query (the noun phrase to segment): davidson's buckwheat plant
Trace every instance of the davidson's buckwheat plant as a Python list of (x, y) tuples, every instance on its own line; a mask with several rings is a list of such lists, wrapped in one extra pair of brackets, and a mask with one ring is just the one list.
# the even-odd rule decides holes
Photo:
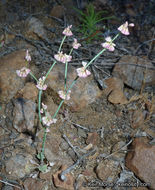
[[(20, 70), (15, 71), (19, 77), (26, 77), (29, 73), (36, 82), (36, 87), (37, 87), (39, 91), (38, 100), (38, 111), (40, 123), (43, 125), (44, 133), (41, 152), (36, 157), (40, 160), (40, 164), (38, 169), (42, 172), (44, 172), (47, 170), (47, 166), (44, 162), (44, 157), (45, 159), (44, 152), (45, 148), (46, 136), (49, 131), (49, 126), (54, 125), (57, 121), (56, 117), (64, 101), (69, 101), (71, 97), (71, 90), (72, 88), (78, 80), (79, 77), (82, 78), (88, 77), (91, 73), (87, 68), (96, 59), (106, 50), (113, 51), (115, 50), (115, 46), (116, 46), (113, 42), (120, 34), (121, 33), (125, 35), (129, 35), (129, 31), (128, 28), (129, 26), (133, 27), (134, 25), (133, 23), (129, 24), (126, 22), (118, 28), (118, 34), (114, 37), (112, 38), (109, 36), (105, 38), (105, 42), (101, 44), (101, 47), (103, 47), (99, 53), (87, 63), (88, 62), (82, 62), (82, 67), (76, 69), (77, 75), (77, 76), (73, 81), (69, 87), (67, 89), (67, 80), (68, 62), (70, 62), (72, 58), (71, 54), (73, 50), (73, 49), (77, 49), (82, 45), (76, 41), (78, 40), (74, 38), (74, 40), (72, 44), (72, 48), (70, 51), (69, 55), (66, 54), (61, 51), (64, 42), (67, 36), (68, 37), (69, 37), (73, 35), (72, 30), (71, 32), (72, 25), (71, 25), (64, 29), (62, 33), (64, 36), (61, 43), (57, 54), (55, 55), (54, 56), (55, 60), (48, 71), (45, 76), (43, 76), (38, 80), (32, 73), (29, 68), (24, 67)], [(65, 64), (65, 75), (64, 82), (65, 80), (64, 89), (59, 91), (58, 92), (58, 93), (61, 99), (62, 99), (54, 115), (52, 117), (50, 114), (47, 110), (47, 105), (44, 104), (41, 99), (43, 91), (47, 89), (47, 84), (46, 86), (45, 82), (49, 74), (53, 68), (57, 61), (62, 63)], [(28, 50), (27, 49), (25, 58), (28, 63), (31, 61), (31, 57)]]

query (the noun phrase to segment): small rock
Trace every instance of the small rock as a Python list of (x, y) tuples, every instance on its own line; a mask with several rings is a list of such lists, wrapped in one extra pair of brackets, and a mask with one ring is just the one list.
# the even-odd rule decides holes
[(96, 169), (96, 173), (99, 179), (100, 179), (105, 182), (105, 181), (109, 182), (113, 182), (114, 180), (117, 176), (120, 171), (120, 167), (119, 169), (117, 162), (115, 162), (112, 160), (105, 160), (104, 162), (100, 162)]
[(146, 183), (150, 184), (151, 188), (155, 189), (155, 155), (155, 146), (151, 145), (148, 144), (149, 140), (145, 137), (139, 137), (141, 138), (136, 138), (132, 143), (131, 150), (133, 150), (128, 152), (126, 159), (126, 165), (130, 170), (134, 172), (134, 174), (140, 178), (140, 179)]
[(27, 35), (30, 39), (30, 37), (34, 39), (38, 39), (38, 37), (43, 39), (46, 38), (46, 31), (45, 31), (43, 23), (38, 19), (34, 17), (30, 17), (30, 19), (29, 17), (27, 21), (26, 19), (26, 27), (25, 31), (26, 37)]
[[(153, 64), (148, 60), (145, 57), (141, 58), (134, 56), (124, 55), (120, 60), (115, 66), (112, 74), (117, 77), (121, 79), (122, 79), (123, 82), (134, 89), (138, 90), (142, 89), (141, 88), (145, 77), (145, 87), (150, 87), (155, 85), (155, 70), (151, 69), (148, 69), (146, 70), (145, 67), (140, 67), (140, 66), (144, 66), (144, 64), (148, 66), (153, 67)], [(136, 65), (141, 65), (139, 66), (138, 66)], [(144, 72), (146, 71), (146, 73)]]
[(5, 103), (9, 102), (10, 98), (11, 100), (17, 92), (17, 91), (23, 87), (24, 87), (25, 79), (26, 78), (21, 78), (16, 74), (16, 70), (18, 70), (25, 66), (25, 62), (24, 59), (25, 55), (25, 51), (17, 51), (1, 58), (0, 63), (0, 101)]
[(87, 137), (86, 133), (83, 129), (79, 128), (78, 129), (78, 136), (85, 138)]
[(88, 133), (88, 137), (86, 141), (87, 144), (91, 144), (95, 146), (96, 145), (99, 143), (99, 137), (97, 132), (92, 132), (94, 133)]
[(108, 97), (108, 101), (114, 104), (126, 104), (128, 102), (123, 92), (119, 90), (113, 90)]
[(59, 174), (62, 174), (60, 173), (66, 169), (66, 166), (62, 166), (61, 170), (57, 171), (53, 176), (53, 180), (56, 187), (58, 187), (62, 188), (66, 190), (74, 190), (74, 181), (73, 176), (69, 173), (64, 176), (67, 178), (65, 181), (63, 181), (59, 179)]
[(84, 146), (84, 150), (88, 151), (89, 150), (92, 148), (93, 148), (93, 144), (89, 143), (91, 144), (88, 144), (85, 148)]
[(35, 129), (34, 127), (34, 123), (36, 107), (36, 103), (32, 102), (31, 100), (27, 100), (22, 98), (18, 98), (14, 100), (14, 104), (13, 117), (13, 126), (16, 130), (20, 132), (24, 132), (28, 131), (32, 133), (34, 133)]
[(104, 91), (104, 93), (108, 95), (108, 101), (114, 104), (126, 104), (127, 102), (127, 100), (123, 92), (123, 86), (124, 86), (122, 81), (119, 79), (114, 77), (112, 78), (107, 79), (106, 78), (105, 83), (107, 87)]
[(6, 161), (5, 165), (5, 169), (9, 176), (13, 178), (14, 179), (22, 178), (29, 174), (37, 167), (37, 163), (34, 160), (32, 156), (32, 155), (26, 153), (24, 154), (19, 153), (17, 154), (13, 152), (12, 155), (12, 157), (8, 160)]
[[(98, 88), (93, 79), (93, 76), (89, 76), (89, 77), (83, 79), (79, 78), (75, 85), (74, 85), (72, 89), (71, 98), (69, 101), (65, 101), (66, 104), (70, 107), (72, 111), (77, 111), (81, 110), (89, 104), (93, 103), (97, 98), (101, 96), (102, 93)], [(65, 65), (63, 64), (57, 64), (53, 69), (49, 75), (47, 79), (47, 84), (49, 88), (48, 93), (50, 93), (55, 97), (52, 97), (56, 100), (59, 100), (58, 91), (64, 89), (64, 81), (65, 75), (64, 77)], [(74, 67), (73, 67), (69, 65), (68, 71), (68, 75), (67, 84), (69, 84), (70, 85), (66, 85), (69, 87), (77, 75)], [(55, 93), (55, 94), (53, 93), (54, 91)], [(51, 87), (51, 91), (50, 89)]]
[(118, 78), (114, 77), (111, 78), (109, 78), (105, 80), (105, 84), (107, 87), (104, 91), (105, 94), (108, 95), (113, 91), (113, 90), (118, 89), (122, 90), (124, 86), (123, 82), (121, 82), (123, 81)]
[(39, 190), (42, 190), (44, 186), (44, 182), (46, 182), (44, 180), (40, 180), (31, 178), (27, 178), (24, 182), (25, 183), (23, 183), (25, 190), (37, 190), (35, 189)]
[(132, 115), (131, 125), (133, 128), (137, 128), (141, 126), (143, 123), (144, 125), (144, 115), (142, 111), (143, 110), (135, 110)]

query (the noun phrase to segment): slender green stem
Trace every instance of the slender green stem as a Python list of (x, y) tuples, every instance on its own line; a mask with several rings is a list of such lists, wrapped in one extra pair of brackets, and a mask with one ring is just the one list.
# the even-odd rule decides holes
[(54, 119), (58, 113), (64, 101), (65, 100), (62, 100), (59, 105), (55, 113), (52, 118)]
[(44, 128), (44, 133), (42, 146), (41, 153), (41, 163), (43, 163), (44, 157), (45, 146), (46, 138), (47, 135), (46, 128)]
[(40, 122), (42, 122), (41, 113), (40, 114), (41, 104), (41, 100), (42, 90), (39, 90), (38, 104), (38, 110), (39, 118)]
[[(67, 77), (68, 65), (68, 61), (65, 66), (65, 81), (64, 90), (66, 90), (67, 86)], [(70, 51), (69, 56), (70, 56), (73, 50), (73, 47)]]
[(60, 45), (58, 52), (60, 52), (63, 44), (66, 38), (66, 35), (65, 35)]
[(47, 78), (49, 74), (53, 68), (56, 63), (56, 61), (54, 61), (54, 62), (48, 71), (45, 77), (44, 83)]
[(68, 62), (65, 64), (65, 84), (64, 88), (66, 91), (67, 85), (67, 74)]
[(28, 73), (32, 76), (32, 78), (36, 80), (36, 82), (38, 82), (37, 78), (31, 73), (33, 72)]
[(73, 50), (73, 48), (72, 48), (69, 54), (70, 56)]
[(88, 64), (84, 67), (85, 69), (98, 57), (105, 51), (106, 51), (106, 48), (105, 48), (99, 52)]

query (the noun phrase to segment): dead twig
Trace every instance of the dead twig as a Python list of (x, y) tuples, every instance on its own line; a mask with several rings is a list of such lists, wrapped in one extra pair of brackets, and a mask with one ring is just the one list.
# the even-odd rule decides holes
[(78, 157), (79, 158), (80, 158), (80, 154), (76, 151), (76, 148), (72, 145), (70, 141), (64, 133), (63, 137), (66, 141), (76, 154)]
[[(131, 139), (126, 145), (122, 146), (122, 147), (111, 154), (107, 156), (104, 157), (104, 159), (106, 159), (112, 156), (124, 148), (131, 144), (133, 140)], [(99, 156), (102, 157), (102, 155)]]
[(90, 129), (89, 129), (85, 127), (75, 123), (71, 121), (67, 121), (71, 123), (76, 127), (78, 127), (86, 131), (90, 132)]
[(155, 39), (154, 37), (153, 39), (149, 40), (148, 40), (144, 42), (138, 46), (134, 53), (134, 55), (136, 55), (140, 47), (144, 45), (145, 44), (150, 43), (148, 42), (153, 42)]
[(0, 182), (5, 183), (3, 184), (9, 185), (13, 187), (15, 187), (19, 189), (23, 189), (21, 187), (14, 185), (5, 181), (1, 180), (0, 181)]
[(79, 158), (75, 163), (74, 165), (73, 163), (73, 165), (69, 167), (65, 170), (62, 172), (61, 172), (60, 176), (59, 176), (62, 181), (66, 181), (67, 179), (67, 177), (65, 175), (70, 172), (72, 171), (70, 170), (72, 170), (78, 165), (87, 157), (96, 151), (96, 149), (94, 149), (90, 151)]

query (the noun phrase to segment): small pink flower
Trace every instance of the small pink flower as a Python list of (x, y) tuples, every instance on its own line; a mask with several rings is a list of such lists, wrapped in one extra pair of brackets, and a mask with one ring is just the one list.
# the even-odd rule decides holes
[(50, 132), (49, 128), (46, 128), (46, 133)]
[(65, 54), (62, 53), (64, 52), (59, 52), (58, 54), (54, 55), (54, 58), (58, 61), (63, 63), (70, 62), (72, 58), (72, 56)]
[(30, 69), (29, 69), (25, 67), (24, 67), (20, 70), (16, 70), (16, 72), (19, 77), (23, 77), (24, 78), (30, 73)]
[(58, 91), (58, 93), (60, 97), (61, 98), (65, 100), (69, 100), (70, 99), (70, 95), (71, 91), (70, 89), (67, 95), (66, 94), (64, 91)]
[(87, 64), (87, 62), (82, 62), (83, 67), (76, 69), (77, 73), (78, 76), (82, 78), (85, 78), (91, 74), (91, 72), (90, 71), (85, 69), (85, 67)]
[(68, 55), (65, 54), (66, 60), (66, 62), (70, 62), (72, 58), (72, 56)]
[(129, 25), (130, 27), (134, 27), (134, 24), (132, 23), (128, 24), (127, 20), (123, 25), (121, 25), (118, 29), (121, 33), (125, 35), (129, 35), (130, 34), (128, 29)]
[(111, 37), (107, 37), (105, 38), (106, 42), (101, 44), (102, 46), (103, 47), (109, 50), (109, 51), (113, 51), (116, 49), (114, 47), (116, 46), (112, 41)]
[(43, 114), (44, 112), (43, 107), (41, 110), (40, 108), (40, 113)]
[(46, 106), (43, 102), (42, 105), (42, 106), (45, 111), (47, 108), (47, 104)]
[(74, 49), (77, 49), (82, 45), (76, 41), (78, 40), (74, 38), (74, 41), (72, 45)]
[(47, 116), (43, 117), (42, 116), (42, 121), (44, 125), (49, 126), (54, 123), (56, 123), (57, 119), (52, 119), (49, 113), (47, 113)]
[(44, 114), (43, 113), (45, 112), (43, 111), (47, 109), (47, 104), (46, 106), (43, 102), (42, 105), (42, 107), (40, 111), (40, 113)]
[(29, 63), (31, 61), (31, 57), (28, 50), (26, 50), (26, 54), (25, 58)]
[(54, 57), (57, 61), (65, 63), (66, 60), (64, 55), (63, 52), (59, 52), (58, 54), (54, 55)]
[(42, 77), (42, 79), (41, 77), (37, 83), (36, 87), (40, 90), (46, 90), (47, 86), (48, 85), (44, 84), (45, 77)]
[(68, 26), (68, 27), (64, 29), (63, 34), (67, 36), (72, 36), (73, 34), (71, 30), (70, 30), (72, 27), (72, 25)]

